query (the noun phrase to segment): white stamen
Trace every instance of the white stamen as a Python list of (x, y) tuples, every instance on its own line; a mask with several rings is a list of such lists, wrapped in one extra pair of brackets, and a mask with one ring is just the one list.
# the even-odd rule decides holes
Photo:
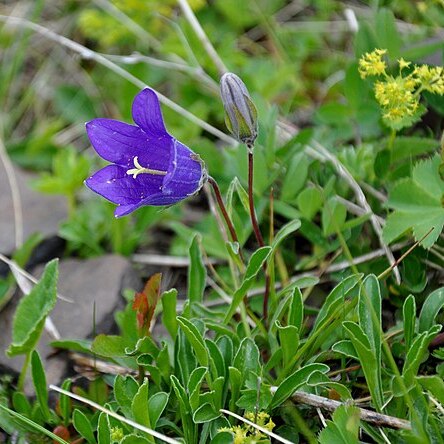
[(168, 173), (165, 171), (158, 170), (142, 167), (140, 164), (138, 160), (138, 156), (135, 156), (133, 160), (133, 161), (135, 168), (127, 170), (126, 173), (128, 175), (132, 175), (134, 179), (140, 174), (148, 174), (165, 176)]

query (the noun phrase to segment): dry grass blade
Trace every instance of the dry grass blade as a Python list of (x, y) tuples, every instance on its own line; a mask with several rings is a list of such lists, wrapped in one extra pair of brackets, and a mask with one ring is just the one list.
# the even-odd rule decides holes
[(249, 425), (265, 434), (274, 439), (285, 444), (294, 444), (294, 443), (258, 425), (253, 422), (234, 413), (228, 410), (222, 409), (220, 409), (220, 412), (222, 412), (228, 415), (232, 416), (241, 421)]
[(167, 437), (167, 436), (141, 425), (118, 414), (88, 399), (65, 390), (53, 385), (50, 385), (49, 388), (57, 392), (65, 395), (69, 397), (92, 407), (110, 416), (139, 430), (149, 434), (154, 437), (159, 439), (164, 442), (171, 444), (182, 444), (181, 442), (171, 438)]
[[(23, 28), (30, 29), (55, 42), (79, 54), (82, 58), (95, 61), (104, 66), (141, 89), (148, 87), (145, 82), (136, 77), (104, 56), (68, 38), (58, 34), (45, 27), (20, 17), (15, 17), (0, 15), (0, 21)], [(237, 141), (193, 114), (165, 96), (156, 91), (159, 99), (164, 105), (172, 109), (183, 117), (204, 129), (229, 145), (237, 145)]]

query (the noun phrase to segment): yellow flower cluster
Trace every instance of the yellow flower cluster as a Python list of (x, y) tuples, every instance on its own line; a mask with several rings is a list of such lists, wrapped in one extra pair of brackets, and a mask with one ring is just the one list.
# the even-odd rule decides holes
[(377, 76), (383, 78), (376, 81), (374, 85), (375, 97), (382, 109), (383, 113), (383, 119), (386, 124), (396, 130), (410, 125), (419, 118), (420, 112), (419, 108), (421, 92), (426, 91), (436, 94), (444, 95), (444, 69), (441, 67), (430, 67), (426, 65), (415, 65), (408, 74), (404, 74), (403, 70), (410, 68), (411, 63), (402, 58), (397, 60), (399, 68), (398, 76), (394, 77), (386, 72), (387, 66), (383, 58), (387, 51), (383, 49), (375, 49), (375, 50), (362, 56), (359, 62), (359, 71), (361, 78), (365, 78), (369, 76)]
[(110, 438), (112, 441), (113, 442), (119, 442), (124, 438), (124, 434), (122, 429), (118, 427), (112, 427), (110, 432)]
[[(219, 431), (228, 431), (234, 434), (233, 444), (248, 444), (269, 442), (266, 435), (248, 424), (241, 424), (243, 425), (220, 429)], [(272, 431), (275, 425), (268, 414), (264, 412), (259, 412), (256, 414), (247, 411), (244, 415), (245, 418), (270, 431)]]
[(359, 72), (362, 78), (369, 76), (375, 76), (379, 75), (384, 74), (387, 67), (386, 63), (382, 58), (387, 51), (382, 49), (375, 49), (373, 52), (364, 54), (359, 61)]

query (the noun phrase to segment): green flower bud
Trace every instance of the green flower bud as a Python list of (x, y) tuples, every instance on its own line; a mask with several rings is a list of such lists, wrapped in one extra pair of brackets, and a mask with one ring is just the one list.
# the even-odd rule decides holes
[(220, 80), (220, 84), (221, 96), (225, 111), (225, 122), (228, 129), (233, 136), (239, 141), (246, 144), (249, 149), (253, 148), (254, 142), (257, 136), (257, 111), (255, 106), (252, 101), (248, 91), (242, 80), (236, 75), (232, 73), (225, 73)]

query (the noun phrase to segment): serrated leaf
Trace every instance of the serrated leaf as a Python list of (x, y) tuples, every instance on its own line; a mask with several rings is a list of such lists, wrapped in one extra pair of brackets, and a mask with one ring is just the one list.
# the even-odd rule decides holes
[(58, 261), (55, 259), (47, 264), (42, 277), (28, 295), (22, 297), (18, 305), (13, 319), (12, 338), (12, 342), (7, 351), (7, 355), (10, 357), (30, 352), (36, 345), (44, 327), (44, 323), (47, 316), (55, 305), (57, 294), (56, 287), (58, 276)]
[(331, 420), (327, 420), (327, 427), (323, 429), (319, 435), (319, 444), (360, 444), (359, 435), (360, 416), (358, 407), (350, 405), (342, 405), (334, 413)]
[(421, 243), (424, 248), (430, 248), (436, 241), (444, 226), (444, 208), (441, 201), (444, 194), (444, 183), (439, 174), (440, 157), (436, 154), (434, 157), (417, 163), (413, 169), (411, 178), (400, 180), (391, 191), (387, 205), (395, 211), (389, 215), (383, 233), (384, 239), (388, 244), (403, 234), (409, 229), (413, 230), (414, 237), (418, 241), (433, 229)]

